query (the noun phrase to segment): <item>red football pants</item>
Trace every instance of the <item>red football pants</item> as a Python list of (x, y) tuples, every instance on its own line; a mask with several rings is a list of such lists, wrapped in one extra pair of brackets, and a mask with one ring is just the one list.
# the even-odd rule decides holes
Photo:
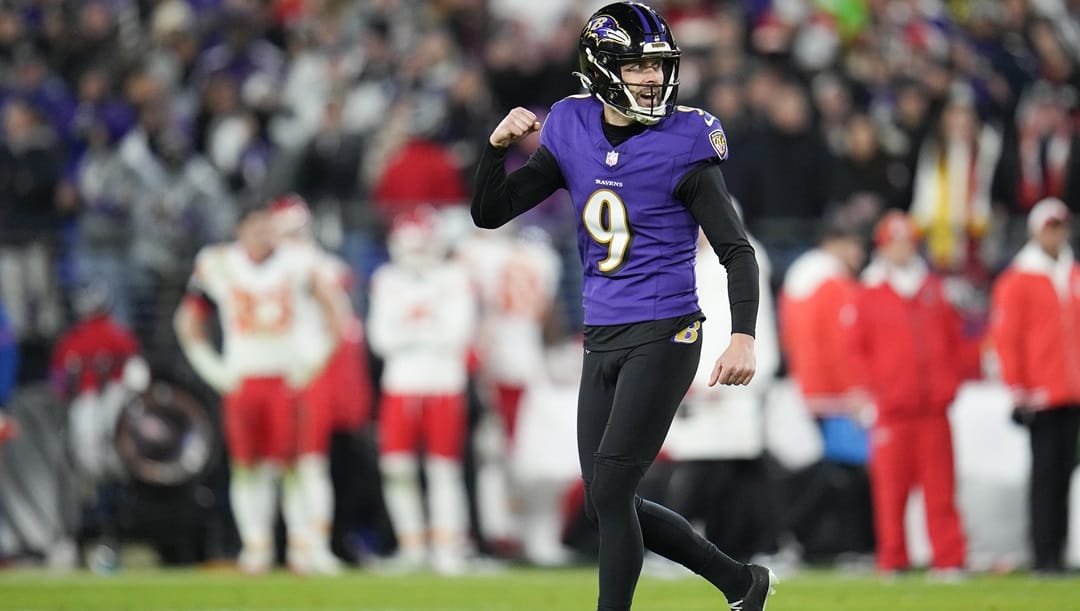
[(415, 453), (422, 447), (431, 455), (460, 461), (463, 453), (466, 422), (465, 399), (462, 394), (438, 395), (403, 395), (383, 394), (380, 411), (380, 453), (384, 455), (396, 453)]
[(524, 394), (524, 387), (514, 385), (496, 384), (495, 387), (497, 402), (497, 409), (501, 417), (504, 427), (504, 431), (509, 441), (513, 443), (517, 423), (521, 400)]
[(245, 378), (236, 389), (224, 398), (224, 422), (226, 439), (230, 456), (233, 460), (248, 466), (257, 460), (270, 459), (288, 463), (295, 459), (296, 443), (296, 408), (294, 394), (282, 378), (278, 377)]
[(921, 487), (924, 495), (927, 526), (933, 556), (931, 565), (935, 568), (963, 568), (966, 552), (966, 545), (959, 515), (956, 508), (954, 462), (950, 427), (947, 416), (934, 417), (907, 421), (880, 423), (874, 426), (870, 470), (877, 549), (877, 566), (882, 571), (905, 569), (909, 564), (905, 540), (904, 519), (908, 496), (913, 488)]
[(322, 371), (301, 394), (298, 421), (298, 454), (327, 454), (331, 433), (335, 430), (354, 430), (360, 427), (370, 412), (371, 392), (366, 360), (359, 343), (345, 340), (340, 343)]

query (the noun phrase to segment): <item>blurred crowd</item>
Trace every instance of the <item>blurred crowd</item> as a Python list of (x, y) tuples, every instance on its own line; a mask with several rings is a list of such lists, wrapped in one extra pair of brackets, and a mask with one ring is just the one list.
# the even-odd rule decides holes
[[(8, 319), (0, 343), (19, 347), (18, 383), (0, 382), (0, 392), (45, 380), (56, 340), (101, 307), (86, 300), (105, 291), (114, 323), (126, 329), (154, 373), (186, 374), (172, 320), (201, 247), (233, 239), (241, 211), (290, 191), (307, 201), (314, 239), (345, 262), (356, 280), (347, 287), (353, 308), (365, 320), (372, 304), (371, 278), (392, 256), (386, 242), (396, 219), (430, 207), (439, 211), (441, 238), (479, 277), (478, 299), (496, 302), (517, 277), (483, 275), (491, 246), (478, 245), (465, 213), (476, 159), (493, 125), (513, 106), (527, 106), (541, 117), (556, 100), (577, 92), (577, 39), (585, 17), (604, 2), (492, 0), (0, 0), (0, 304)], [(779, 295), (797, 259), (815, 251), (823, 235), (855, 278), (881, 219), (889, 210), (904, 210), (945, 299), (955, 307), (960, 336), (975, 355), (989, 327), (993, 282), (1032, 234), (1028, 213), (1048, 197), (1065, 204), (1055, 218), (1066, 225), (1080, 210), (1080, 2), (1073, 0), (668, 0), (654, 2), (670, 21), (682, 51), (679, 103), (706, 109), (720, 119), (732, 151), (722, 172), (768, 265), (764, 283)], [(539, 275), (551, 288), (540, 340), (555, 353), (581, 330), (580, 287), (572, 207), (558, 195), (525, 216), (513, 232), (553, 256)], [(487, 502), (473, 484), (502, 478), (490, 457), (513, 450), (523, 374), (512, 370), (504, 384), (454, 389), (500, 414), (504, 436), (484, 434), (483, 417), (468, 418), (488, 467), (465, 464), (474, 513)], [(745, 460), (762, 452), (753, 446), (725, 454), (728, 484), (749, 486), (763, 467)], [(863, 386), (839, 387), (847, 410), (811, 410), (832, 436), (845, 434), (824, 421), (837, 414), (858, 421)], [(827, 554), (873, 548), (872, 518), (865, 518), (866, 538), (848, 532), (848, 543), (817, 546)], [(761, 367), (764, 383), (799, 367), (786, 339), (774, 365)], [(772, 532), (736, 550), (746, 556), (778, 551), (780, 534)], [(566, 357), (542, 366), (550, 371), (549, 397), (565, 389)], [(506, 291), (519, 310), (548, 292), (532, 285)], [(493, 521), (484, 527), (494, 549), (517, 536)], [(539, 145), (534, 137), (518, 144), (508, 163), (515, 168)], [(513, 366), (504, 346), (486, 346), (490, 360)], [(871, 498), (857, 483), (846, 489), (854, 508)], [(385, 344), (373, 351), (373, 383), (378, 388)], [(535, 557), (553, 562), (563, 557), (542, 541)], [(865, 480), (865, 451), (836, 463), (862, 465)], [(957, 567), (955, 541), (940, 568)], [(903, 552), (895, 552), (884, 569), (903, 568)], [(775, 313), (764, 310), (762, 326), (776, 325)], [(805, 486), (829, 474), (809, 473)], [(769, 494), (754, 501), (776, 508)], [(519, 505), (529, 490), (510, 494)], [(536, 263), (535, 249), (521, 256)]]

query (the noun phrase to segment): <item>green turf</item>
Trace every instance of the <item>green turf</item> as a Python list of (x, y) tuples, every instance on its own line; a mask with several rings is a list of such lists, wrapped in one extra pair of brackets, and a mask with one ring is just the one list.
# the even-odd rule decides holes
[[(299, 578), (283, 572), (257, 578), (221, 571), (178, 571), (124, 572), (106, 577), (83, 573), (61, 577), (39, 572), (14, 570), (0, 573), (0, 610), (101, 611), (229, 610), (322, 611), (589, 611), (595, 596), (595, 573), (590, 569), (550, 571), (516, 570), (488, 576), (451, 579), (428, 576), (379, 576), (355, 571), (338, 578)], [(905, 577), (887, 584), (873, 577), (847, 577), (831, 573), (809, 573), (783, 581), (769, 604), (768, 611), (1074, 611), (1080, 609), (1080, 580), (1041, 581), (1022, 576), (973, 578), (960, 585), (929, 584), (920, 576)], [(634, 611), (726, 611), (722, 598), (705, 583), (695, 578), (667, 581), (644, 578), (638, 588)]]

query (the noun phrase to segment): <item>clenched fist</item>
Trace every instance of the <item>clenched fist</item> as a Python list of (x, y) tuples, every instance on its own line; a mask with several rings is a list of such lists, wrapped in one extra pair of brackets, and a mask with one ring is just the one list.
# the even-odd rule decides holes
[(489, 138), (490, 144), (497, 148), (506, 148), (533, 132), (537, 131), (542, 127), (534, 113), (522, 107), (516, 107), (509, 112), (493, 131)]

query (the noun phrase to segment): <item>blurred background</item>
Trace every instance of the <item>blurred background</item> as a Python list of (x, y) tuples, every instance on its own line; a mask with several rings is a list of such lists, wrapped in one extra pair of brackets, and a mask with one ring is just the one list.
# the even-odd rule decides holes
[[(0, 563), (107, 569), (138, 563), (178, 565), (233, 562), (240, 544), (229, 506), (229, 470), (218, 396), (190, 370), (171, 324), (201, 246), (234, 239), (240, 208), (292, 191), (308, 202), (315, 239), (346, 262), (353, 276), (349, 296), (361, 321), (368, 316), (372, 275), (392, 257), (387, 245), (396, 217), (431, 207), (446, 258), (470, 270), (478, 329), (468, 355), (467, 424), (462, 474), (467, 498), (469, 567), (500, 561), (557, 565), (590, 560), (597, 537), (582, 510), (573, 432), (582, 321), (575, 213), (562, 191), (503, 231), (480, 235), (467, 216), (474, 169), (489, 132), (509, 109), (522, 105), (542, 116), (561, 97), (578, 93), (576, 40), (587, 16), (604, 2), (497, 0), (0, 0), (0, 405)], [(919, 250), (942, 281), (970, 363), (950, 407), (956, 494), (970, 570), (1007, 571), (1030, 566), (1028, 430), (1009, 419), (1015, 406), (988, 340), (994, 283), (1029, 237), (1028, 212), (1049, 196), (1080, 213), (1080, 2), (1070, 0), (656, 0), (683, 49), (679, 103), (705, 109), (721, 120), (732, 153), (722, 170), (758, 248), (764, 274), (757, 382), (748, 388), (713, 394), (695, 386), (676, 419), (669, 445), (643, 484), (643, 494), (676, 507), (732, 556), (788, 566), (821, 565), (873, 571), (876, 538), (868, 452), (873, 416), (862, 402), (823, 418), (792, 371), (782, 306), (788, 271), (826, 235), (852, 238), (851, 277), (865, 266), (879, 219), (890, 209), (907, 212), (923, 238)], [(328, 453), (335, 496), (332, 549), (346, 563), (375, 567), (398, 548), (378, 460), (382, 355), (374, 350), (361, 374), (370, 381), (370, 417), (335, 430)], [(930, 563), (925, 513), (916, 493), (904, 518), (911, 562)], [(700, 298), (719, 338), (726, 313), (726, 287), (703, 279)], [(1080, 502), (1073, 502), (1067, 564), (1080, 566)], [(534, 137), (514, 146), (507, 167), (520, 165), (539, 144)], [(95, 398), (89, 434), (75, 407), (88, 393)], [(523, 319), (531, 332), (508, 331), (507, 316)], [(112, 324), (108, 333), (85, 333), (102, 316)], [(136, 356), (147, 368), (119, 372)], [(671, 570), (652, 558), (647, 570)]]

